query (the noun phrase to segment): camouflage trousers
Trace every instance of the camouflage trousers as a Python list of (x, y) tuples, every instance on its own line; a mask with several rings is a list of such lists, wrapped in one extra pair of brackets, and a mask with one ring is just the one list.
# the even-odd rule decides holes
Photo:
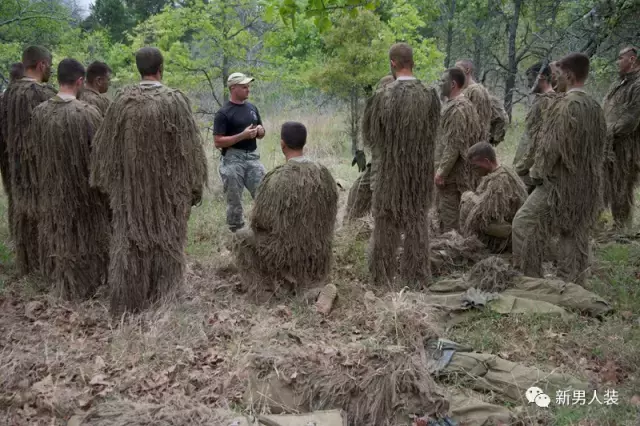
[(459, 220), (460, 212), (461, 194), (457, 184), (446, 184), (441, 187), (437, 187), (437, 207), (438, 217), (440, 224), (440, 231), (444, 233), (453, 230), (459, 230)]
[(244, 224), (242, 200), (245, 187), (254, 199), (256, 192), (265, 174), (265, 167), (261, 164), (259, 155), (256, 151), (248, 152), (247, 151), (229, 148), (221, 159), (221, 164), (219, 170), (227, 203), (227, 207), (226, 216), (227, 224), (232, 231), (242, 228)]
[(527, 276), (538, 278), (543, 276), (542, 266), (544, 259), (548, 256), (552, 246), (551, 242), (554, 236), (558, 236), (557, 254), (557, 276), (567, 282), (573, 282), (577, 284), (583, 284), (586, 278), (590, 260), (589, 231), (576, 226), (553, 232), (550, 214), (551, 210), (548, 202), (549, 190), (543, 185), (536, 187), (515, 215), (512, 226), (512, 247), (515, 265)]

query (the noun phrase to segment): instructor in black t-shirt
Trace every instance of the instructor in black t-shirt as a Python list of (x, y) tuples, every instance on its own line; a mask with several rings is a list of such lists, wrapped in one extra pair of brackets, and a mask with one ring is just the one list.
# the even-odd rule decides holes
[(257, 139), (261, 139), (265, 136), (265, 132), (260, 115), (256, 107), (247, 101), (250, 90), (249, 84), (254, 80), (241, 73), (234, 73), (229, 76), (227, 83), (230, 93), (230, 99), (216, 114), (214, 121), (214, 141), (216, 148), (221, 149), (222, 157), (219, 171), (227, 201), (227, 224), (233, 233), (244, 226), (242, 199), (243, 192), (245, 187), (249, 190), (251, 196), (255, 198), (256, 191), (265, 174), (265, 169), (260, 161), (260, 157), (257, 151)]

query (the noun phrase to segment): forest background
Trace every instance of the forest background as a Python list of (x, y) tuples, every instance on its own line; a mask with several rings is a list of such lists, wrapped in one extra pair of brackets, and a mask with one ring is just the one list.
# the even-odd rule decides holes
[(238, 71), (257, 77), (251, 97), (265, 115), (295, 110), (335, 112), (334, 124), (344, 129), (344, 152), (352, 151), (358, 141), (363, 103), (380, 77), (389, 72), (387, 49), (395, 41), (406, 41), (415, 48), (417, 76), (427, 83), (435, 83), (442, 71), (460, 58), (472, 59), (476, 66), (477, 78), (503, 99), (507, 111), (512, 117), (514, 105), (529, 100), (523, 71), (534, 62), (556, 58), (571, 51), (585, 52), (592, 58), (592, 78), (588, 87), (599, 99), (615, 76), (615, 59), (620, 46), (640, 43), (640, 3), (632, 0), (399, 0), (91, 0), (82, 4), (75, 0), (3, 0), (0, 5), (0, 91), (8, 85), (8, 70), (11, 63), (19, 61), (22, 49), (29, 44), (42, 44), (54, 53), (54, 66), (64, 57), (73, 57), (86, 64), (98, 60), (107, 62), (114, 72), (111, 92), (138, 79), (133, 53), (143, 45), (155, 45), (165, 53), (165, 83), (188, 93), (204, 127), (209, 127), (214, 113), (228, 98), (223, 84), (230, 73)]

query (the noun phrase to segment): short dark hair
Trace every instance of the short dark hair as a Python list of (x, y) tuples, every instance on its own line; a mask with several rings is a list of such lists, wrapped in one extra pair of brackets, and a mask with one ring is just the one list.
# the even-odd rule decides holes
[(486, 142), (479, 142), (469, 148), (467, 152), (467, 157), (469, 161), (480, 158), (483, 159), (487, 159), (494, 163), (497, 161), (495, 150), (492, 145)]
[(628, 46), (620, 50), (622, 55), (629, 53), (633, 54), (632, 55), (637, 57), (638, 55), (638, 50), (636, 47), (632, 46)]
[(457, 63), (460, 63), (462, 66), (463, 67), (469, 71), (469, 73), (473, 75), (474, 73), (474, 65), (472, 61), (468, 59), (460, 59), (462, 60), (458, 60)]
[(448, 75), (449, 75), (451, 79), (457, 83), (460, 88), (464, 87), (466, 81), (466, 77), (463, 71), (459, 68), (450, 68), (445, 71)]
[(17, 80), (23, 78), (24, 74), (24, 65), (20, 62), (16, 63), (13, 63), (10, 68), (10, 80), (12, 81)]
[(575, 76), (578, 81), (583, 83), (587, 78), (589, 73), (590, 61), (588, 56), (582, 53), (572, 53), (562, 58), (559, 62), (559, 67), (564, 70), (572, 72)]
[(281, 128), (281, 138), (287, 147), (294, 150), (302, 150), (306, 143), (307, 133), (307, 129), (302, 123), (289, 121), (283, 124)]
[(72, 84), (76, 82), (79, 78), (84, 77), (85, 73), (85, 69), (83, 65), (78, 61), (74, 59), (70, 58), (65, 58), (58, 64), (57, 71), (57, 79), (59, 84)]
[(135, 55), (137, 68), (142, 77), (156, 74), (162, 69), (163, 63), (163, 56), (160, 50), (154, 47), (143, 47), (137, 51)]
[(526, 75), (532, 75), (536, 76), (539, 74), (545, 77), (547, 80), (551, 78), (551, 70), (548, 62), (542, 63), (544, 62), (538, 62), (533, 65), (526, 70)]
[(397, 65), (403, 69), (412, 68), (414, 64), (413, 59), (413, 51), (410, 45), (406, 43), (397, 43), (392, 45), (389, 51), (389, 56), (390, 60), (395, 61)]
[(52, 57), (51, 53), (45, 48), (41, 46), (34, 45), (26, 48), (23, 52), (22, 61), (24, 68), (28, 70), (36, 68), (38, 63), (44, 61), (51, 61)]
[(86, 78), (89, 83), (93, 83), (97, 77), (105, 77), (113, 71), (111, 69), (105, 62), (95, 61), (88, 66), (86, 72)]

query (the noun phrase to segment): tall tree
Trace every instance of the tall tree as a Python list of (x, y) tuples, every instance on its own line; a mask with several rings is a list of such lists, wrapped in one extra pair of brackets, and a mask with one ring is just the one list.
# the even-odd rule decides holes
[(205, 79), (218, 107), (228, 99), (228, 92), (222, 89), (222, 96), (218, 95), (219, 89), (225, 87), (227, 78), (233, 70), (247, 72), (255, 68), (260, 62), (263, 44), (262, 35), (270, 28), (261, 20), (262, 8), (256, 0), (235, 0), (231, 1), (219, 0), (193, 0), (183, 7), (166, 9), (161, 13), (153, 16), (136, 28), (134, 46), (141, 46), (147, 44), (155, 44), (167, 54), (167, 61), (173, 69), (183, 73), (189, 73), (200, 80)]

